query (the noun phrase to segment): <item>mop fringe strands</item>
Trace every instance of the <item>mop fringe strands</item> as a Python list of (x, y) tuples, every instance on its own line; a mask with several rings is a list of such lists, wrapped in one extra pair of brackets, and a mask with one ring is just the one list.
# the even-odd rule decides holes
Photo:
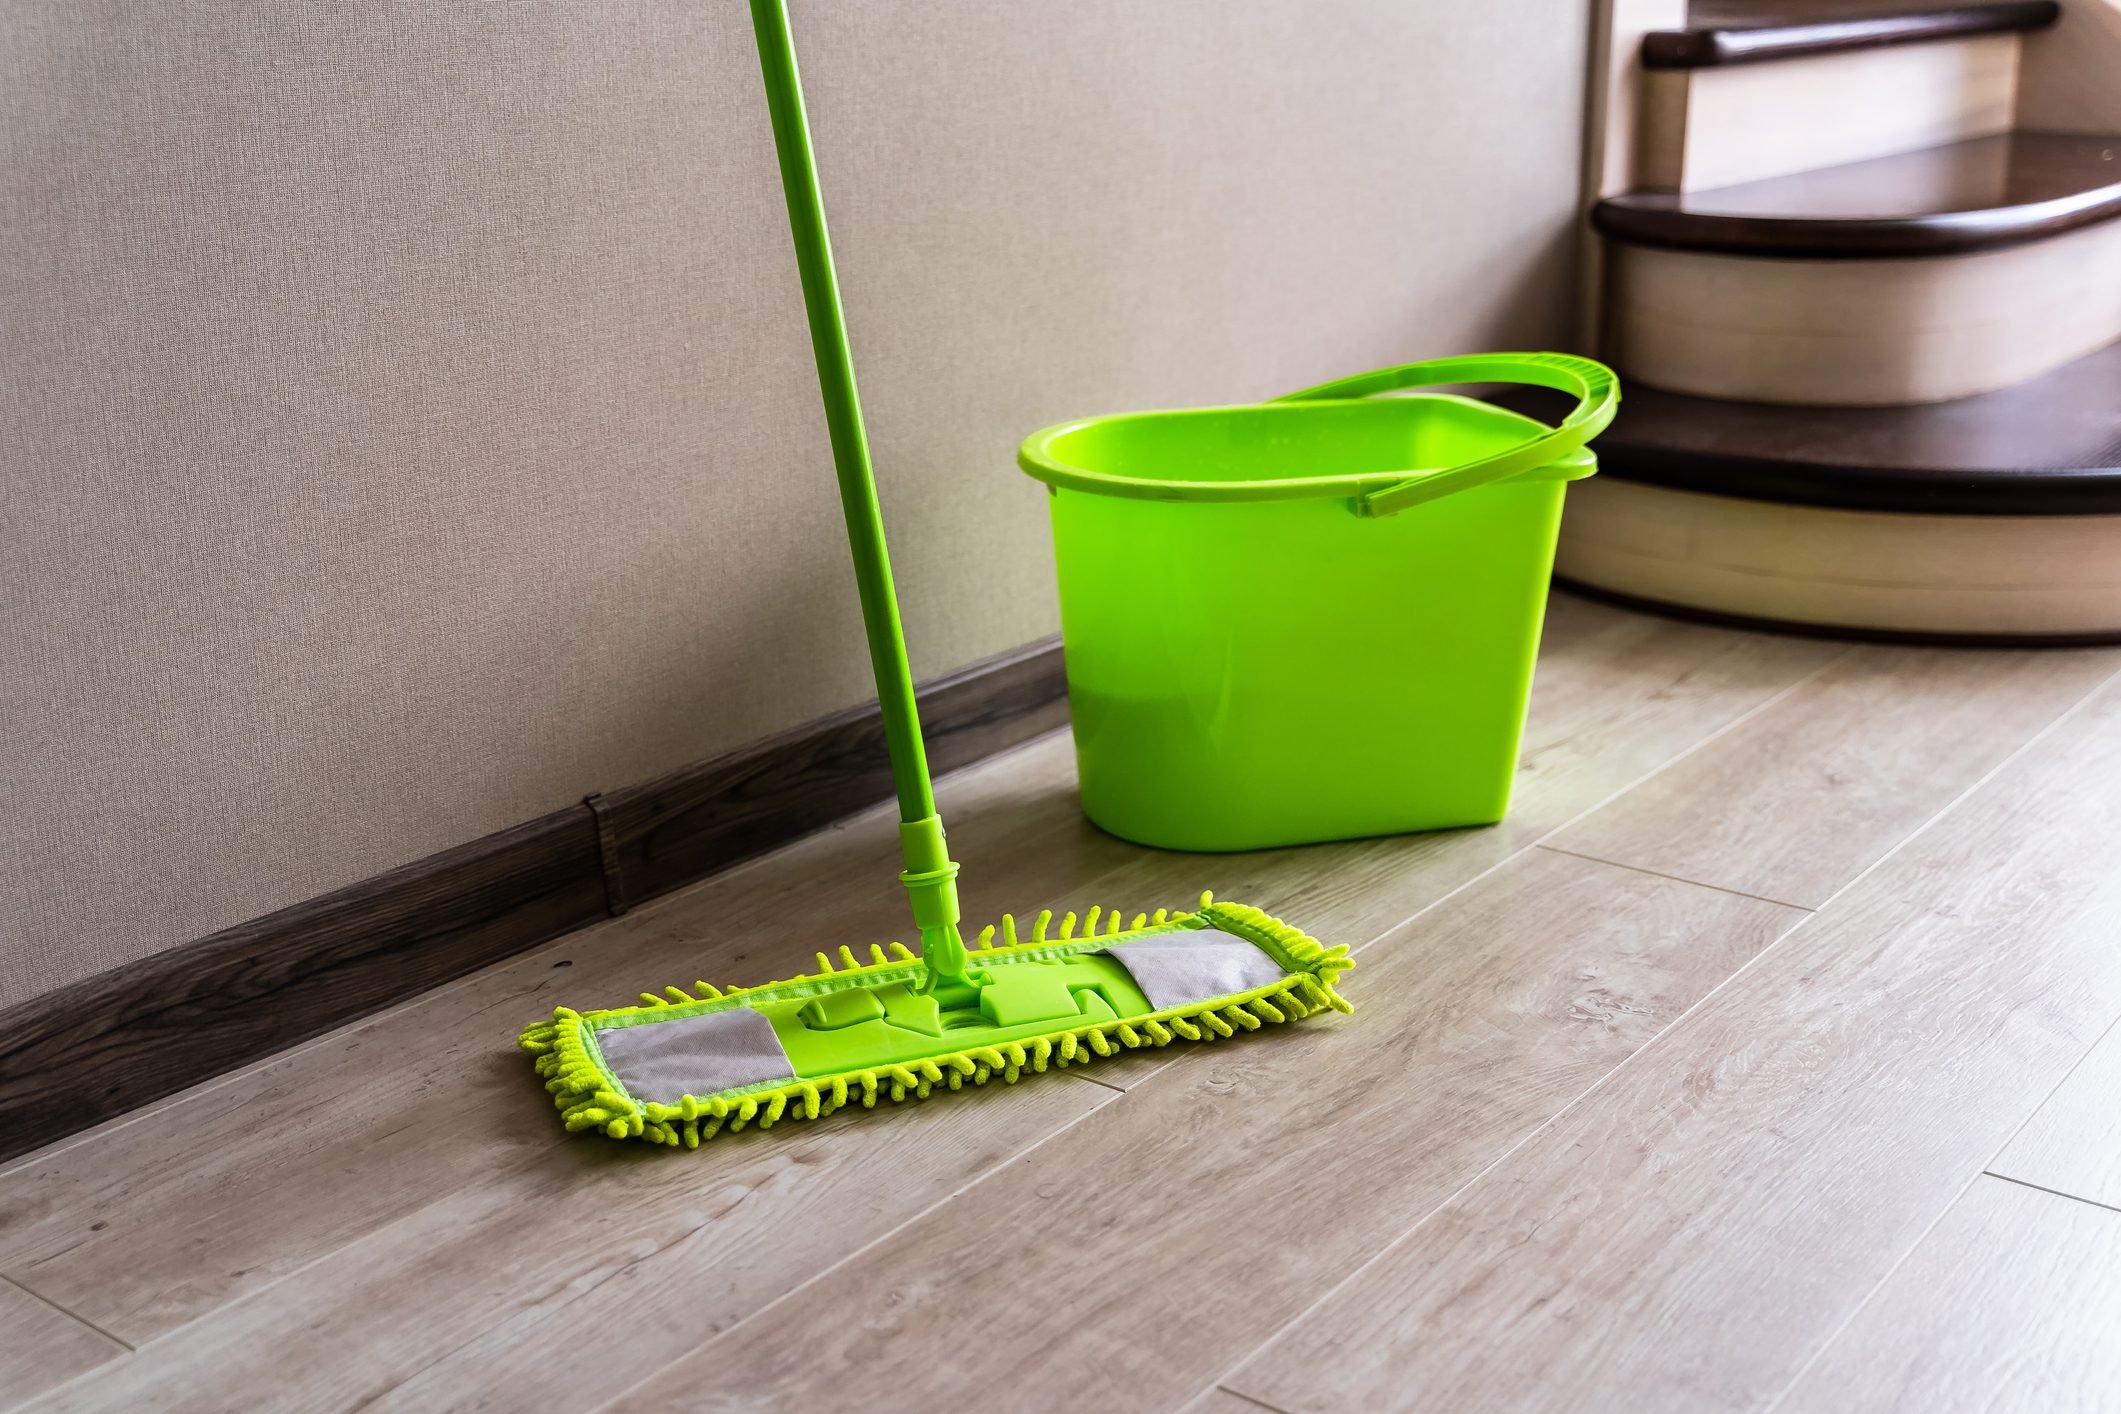
[(926, 965), (900, 943), (871, 947), (866, 963), (842, 946), (838, 962), (820, 952), (815, 973), (760, 986), (722, 989), (705, 982), (642, 996), (642, 1005), (582, 1013), (563, 1007), (521, 1035), (569, 1131), (600, 1130), (609, 1137), (691, 1148), (719, 1133), (826, 1115), (850, 1103), (926, 1099), (934, 1092), (1082, 1064), (1131, 1049), (1221, 1038), (1329, 1010), (1350, 1010), (1334, 984), (1353, 965), (1345, 947), (1330, 948), (1255, 908), (1204, 898), (1196, 911), (1134, 916), (1093, 907), (1082, 920), (1042, 913), (1022, 940), (1012, 916), (981, 932), (963, 980), (921, 992)]

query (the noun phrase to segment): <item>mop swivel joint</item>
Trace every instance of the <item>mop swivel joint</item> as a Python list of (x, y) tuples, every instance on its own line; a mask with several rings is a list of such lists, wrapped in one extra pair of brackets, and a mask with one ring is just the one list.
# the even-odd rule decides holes
[(965, 971), (965, 947), (957, 926), (961, 913), (955, 881), (961, 867), (950, 859), (940, 815), (931, 814), (919, 820), (902, 822), (899, 827), (906, 869), (900, 873), (922, 941), (922, 954), (928, 974), (925, 990), (931, 990), (941, 981), (963, 978)]

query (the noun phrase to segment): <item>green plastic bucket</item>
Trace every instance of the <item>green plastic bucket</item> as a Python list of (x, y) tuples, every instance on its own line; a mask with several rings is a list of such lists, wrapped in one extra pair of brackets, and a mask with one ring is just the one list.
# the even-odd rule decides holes
[[(1049, 487), (1069, 690), (1083, 809), (1096, 824), (1119, 837), (1174, 850), (1226, 851), (1496, 822), (1508, 806), (1566, 483), (1596, 471), (1584, 443), (1610, 421), (1619, 396), (1612, 372), (1593, 361), (1551, 353), (1443, 359), (1365, 374), (1265, 404), (1104, 416), (1044, 429), (1021, 444), (1019, 465)], [(1452, 395), (1368, 396), (1416, 387), (1502, 381), (1574, 392), (1578, 406), (1555, 428), (1480, 401)]]

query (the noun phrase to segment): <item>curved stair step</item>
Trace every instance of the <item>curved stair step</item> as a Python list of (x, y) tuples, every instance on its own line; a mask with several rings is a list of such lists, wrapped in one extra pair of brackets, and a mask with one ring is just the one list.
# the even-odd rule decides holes
[(1659, 248), (1803, 259), (1834, 259), (1931, 256), (1994, 250), (2121, 217), (2121, 136), (2013, 132), (1753, 182), (1691, 192), (1639, 192), (1607, 198), (1592, 208), (1593, 228), (1616, 241)]
[(1628, 194), (1598, 203), (1591, 216), (1609, 251), (1608, 349), (1633, 383), (1702, 397), (1799, 405), (1868, 406), (1932, 402), (1984, 393), (2038, 377), (2121, 337), (2121, 136), (2015, 133), (1701, 192)]
[[(2023, 386), (1947, 404), (1888, 409), (1792, 408), (1699, 399), (1630, 387), (1615, 423), (1597, 442), (1602, 474), (1571, 489), (1556, 567), (1562, 578), (1602, 593), (1691, 613), (1855, 635), (1985, 641), (2121, 642), (2121, 343)], [(1553, 410), (1520, 395), (1520, 410), (1548, 416)]]
[(1961, 400), (1909, 407), (1803, 408), (1705, 399), (1628, 386), (1619, 415), (1596, 444), (1603, 475), (1713, 495), (1868, 511), (1969, 515), (2121, 515), (2121, 342), (2025, 384)]
[(2060, 14), (2056, 0), (1998, 0), (1994, 3), (1947, 4), (1898, 3), (1894, 0), (1854, 3), (1850, 0), (1781, 0), (1777, 3), (1737, 0), (1697, 0), (1689, 8), (1686, 28), (1647, 33), (1640, 51), (1644, 68), (1683, 69), (1729, 66), (1901, 44), (2038, 29), (2054, 23)]

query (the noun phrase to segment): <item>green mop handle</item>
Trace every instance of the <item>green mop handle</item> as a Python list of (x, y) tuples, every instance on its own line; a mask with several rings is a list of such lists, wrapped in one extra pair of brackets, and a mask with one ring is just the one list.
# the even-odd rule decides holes
[(899, 829), (906, 868), (899, 876), (909, 896), (932, 986), (939, 977), (961, 977), (966, 969), (955, 878), (960, 867), (949, 859), (942, 822), (935, 806), (877, 495), (846, 334), (786, 8), (783, 0), (751, 0), (751, 12), (849, 541), (901, 819)]

